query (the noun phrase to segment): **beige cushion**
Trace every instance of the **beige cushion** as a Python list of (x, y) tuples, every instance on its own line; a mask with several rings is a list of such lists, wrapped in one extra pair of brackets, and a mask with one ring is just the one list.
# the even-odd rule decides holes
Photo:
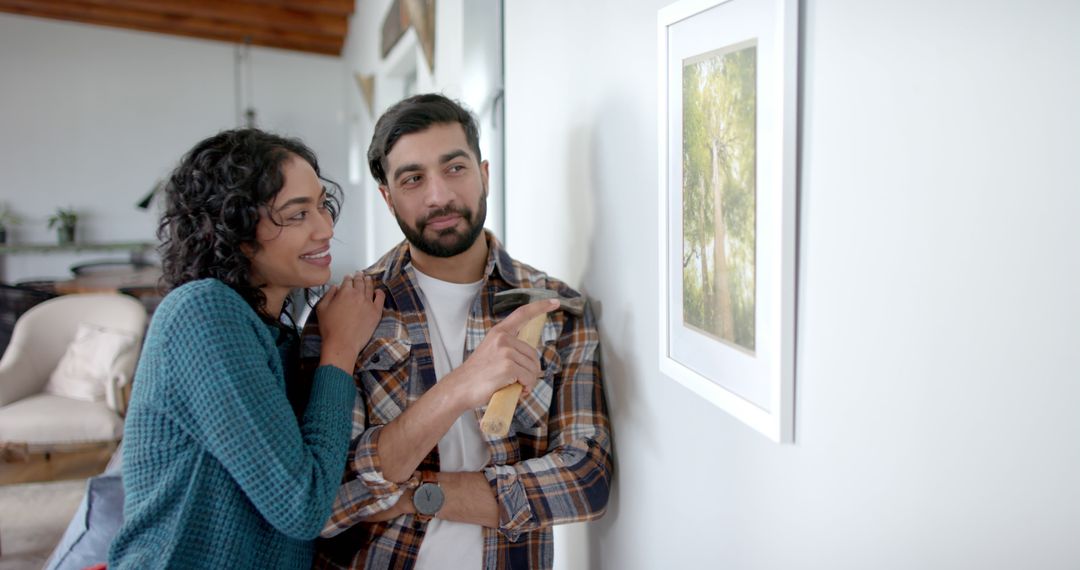
[(0, 408), (0, 441), (33, 444), (59, 444), (115, 441), (121, 438), (123, 430), (123, 419), (102, 403), (82, 401), (48, 394), (38, 394)]
[(49, 394), (87, 401), (104, 401), (106, 394), (106, 385), (109, 381), (116, 362), (120, 357), (136, 348), (136, 337), (128, 333), (84, 322), (78, 324), (74, 337), (50, 377), (44, 391)]

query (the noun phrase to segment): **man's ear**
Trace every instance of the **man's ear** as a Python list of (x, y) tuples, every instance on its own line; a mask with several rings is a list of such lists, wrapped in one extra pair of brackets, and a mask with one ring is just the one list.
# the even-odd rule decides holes
[(378, 188), (383, 199), (392, 214), (396, 214), (390, 194), (388, 187), (384, 184), (380, 184)]
[(488, 187), (489, 175), (489, 163), (487, 160), (483, 160), (480, 164), (483, 185), (484, 189)]

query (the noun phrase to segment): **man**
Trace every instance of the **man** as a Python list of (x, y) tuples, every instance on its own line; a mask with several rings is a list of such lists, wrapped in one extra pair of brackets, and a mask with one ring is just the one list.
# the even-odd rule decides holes
[[(599, 337), (590, 309), (575, 317), (550, 302), (533, 303), (508, 315), (493, 313), (494, 293), (519, 287), (551, 289), (564, 297), (580, 296), (567, 285), (511, 258), (492, 235), (484, 230), (489, 164), (481, 159), (475, 118), (455, 102), (431, 93), (402, 100), (379, 118), (368, 154), (369, 165), (385, 201), (407, 239), (366, 271), (387, 292), (383, 318), (372, 340), (359, 357), (355, 374), (359, 393), (354, 411), (354, 437), (338, 498), (317, 550), (316, 568), (537, 569), (552, 568), (552, 525), (599, 518), (606, 507), (612, 470), (610, 430), (599, 365)], [(479, 418), (492, 392), (517, 380), (525, 386), (508, 436), (486, 436), (479, 430)], [(528, 318), (548, 312), (540, 351), (515, 337)], [(306, 350), (317, 348), (309, 337)]]

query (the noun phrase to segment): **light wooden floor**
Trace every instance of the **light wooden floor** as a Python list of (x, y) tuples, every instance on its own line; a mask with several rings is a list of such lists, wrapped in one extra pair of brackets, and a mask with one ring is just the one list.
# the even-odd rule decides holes
[(83, 479), (97, 475), (103, 471), (116, 447), (104, 447), (90, 450), (52, 453), (47, 458), (45, 454), (31, 454), (25, 458), (9, 455), (0, 457), (0, 485), (31, 482), (39, 482)]

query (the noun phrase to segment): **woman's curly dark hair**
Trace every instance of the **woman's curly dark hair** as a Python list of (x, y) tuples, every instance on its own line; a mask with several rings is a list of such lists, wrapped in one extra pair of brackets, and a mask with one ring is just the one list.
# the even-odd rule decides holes
[(218, 279), (237, 291), (259, 314), (276, 321), (277, 315), (266, 315), (266, 298), (260, 289), (251, 284), (251, 261), (241, 248), (245, 244), (257, 252), (256, 228), (263, 208), (272, 202), (284, 185), (282, 166), (292, 154), (309, 163), (326, 187), (327, 204), (335, 223), (340, 210), (341, 190), (336, 183), (321, 176), (316, 156), (307, 146), (297, 139), (283, 137), (252, 128), (223, 131), (199, 143), (184, 156), (165, 187), (166, 207), (158, 228), (164, 285), (168, 291), (188, 282), (206, 278)]

